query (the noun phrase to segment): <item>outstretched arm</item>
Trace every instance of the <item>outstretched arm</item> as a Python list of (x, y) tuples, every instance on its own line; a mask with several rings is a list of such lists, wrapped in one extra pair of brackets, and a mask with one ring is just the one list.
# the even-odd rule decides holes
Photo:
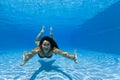
[(20, 65), (22, 66), (31, 58), (36, 54), (39, 52), (40, 52), (40, 51), (39, 47), (36, 48), (32, 50), (32, 51), (27, 54), (27, 52), (24, 52), (23, 54), (22, 63)]
[(77, 57), (76, 50), (74, 51), (74, 55), (72, 55), (67, 52), (65, 52), (59, 49), (55, 48), (54, 48), (53, 52), (61, 55), (70, 59), (74, 60), (76, 64), (77, 62), (78, 64)]

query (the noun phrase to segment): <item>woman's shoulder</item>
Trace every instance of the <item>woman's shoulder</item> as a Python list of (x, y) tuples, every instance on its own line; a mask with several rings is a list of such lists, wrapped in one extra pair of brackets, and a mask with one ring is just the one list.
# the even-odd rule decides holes
[(41, 52), (41, 48), (39, 46), (35, 48), (34, 51), (39, 52)]
[(53, 50), (53, 52), (57, 52), (55, 51), (60, 50), (58, 48), (54, 47)]

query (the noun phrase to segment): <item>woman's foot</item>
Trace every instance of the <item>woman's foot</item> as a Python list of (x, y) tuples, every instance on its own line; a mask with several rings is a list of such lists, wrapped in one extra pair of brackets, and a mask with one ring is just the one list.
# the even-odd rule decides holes
[(51, 26), (50, 29), (50, 36), (53, 37), (53, 30)]
[(43, 25), (40, 33), (43, 34), (45, 30), (45, 29), (44, 25)]

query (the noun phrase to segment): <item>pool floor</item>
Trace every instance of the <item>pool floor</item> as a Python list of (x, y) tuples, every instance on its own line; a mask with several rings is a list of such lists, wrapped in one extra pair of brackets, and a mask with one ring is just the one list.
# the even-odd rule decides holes
[[(36, 55), (31, 59), (23, 66), (20, 66), (20, 64), (22, 60), (22, 55), (23, 51), (21, 50), (9, 50), (5, 51), (0, 51), (0, 80), (120, 80), (120, 55), (118, 55), (107, 53), (102, 53), (98, 52), (81, 50), (77, 50), (79, 63), (77, 64), (73, 63), (75, 62), (59, 55), (54, 55), (52, 58), (48, 59), (41, 59)], [(70, 51), (67, 51), (72, 53), (71, 49)]]

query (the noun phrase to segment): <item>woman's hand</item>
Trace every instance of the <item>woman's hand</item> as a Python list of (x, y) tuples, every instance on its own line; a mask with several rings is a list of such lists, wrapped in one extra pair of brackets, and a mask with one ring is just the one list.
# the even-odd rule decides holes
[(74, 50), (74, 62), (77, 64), (78, 63), (77, 54), (76, 50)]
[(19, 65), (22, 66), (26, 63), (28, 59), (27, 52), (25, 50), (22, 57), (22, 63)]

